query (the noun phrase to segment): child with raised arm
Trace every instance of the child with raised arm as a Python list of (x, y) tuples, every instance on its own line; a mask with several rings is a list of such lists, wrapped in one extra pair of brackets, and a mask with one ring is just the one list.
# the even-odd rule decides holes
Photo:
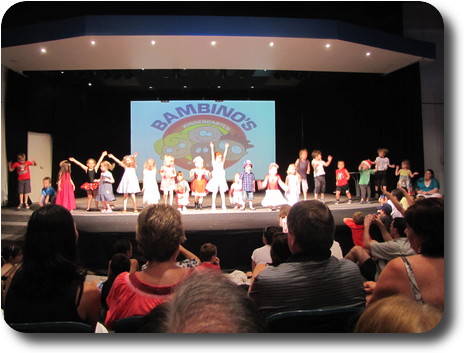
[(195, 167), (189, 171), (189, 177), (194, 179), (191, 182), (191, 193), (194, 197), (195, 207), (196, 210), (201, 210), (203, 205), (203, 199), (207, 194), (206, 186), (208, 181), (206, 178), (211, 174), (204, 166), (204, 159), (200, 156), (198, 156), (193, 159), (193, 162)]
[(19, 153), (17, 156), (17, 161), (13, 164), (10, 160), (8, 164), (9, 171), (12, 172), (16, 170), (17, 174), (19, 201), (18, 209), (22, 209), (23, 204), (26, 209), (29, 209), (28, 200), (29, 195), (31, 191), (30, 171), (29, 166), (36, 166), (37, 164), (34, 160), (30, 161), (26, 160), (26, 155), (23, 153)]
[(143, 176), (143, 190), (142, 188), (143, 196), (143, 205), (146, 206), (152, 204), (158, 204), (160, 199), (160, 195), (157, 181), (156, 176), (156, 172), (157, 174), (155, 159), (150, 158), (145, 161), (144, 165)]
[(222, 210), (226, 210), (225, 193), (228, 189), (225, 173), (224, 165), (226, 160), (229, 145), (227, 142), (225, 145), (224, 155), (220, 152), (214, 152), (214, 145), (211, 141), (210, 145), (211, 155), (212, 172), (211, 173), (212, 177), (208, 182), (206, 186), (207, 190), (212, 193), (212, 203), (211, 210), (215, 211), (216, 207), (216, 198), (218, 191), (220, 194), (222, 205)]
[(340, 202), (340, 195), (341, 193), (345, 193), (347, 195), (348, 199), (348, 204), (352, 204), (352, 197), (349, 188), (349, 183), (350, 175), (348, 171), (345, 167), (345, 162), (343, 161), (338, 161), (337, 166), (338, 169), (335, 171), (336, 179), (336, 200), (335, 204), (339, 204)]
[(308, 159), (308, 153), (307, 149), (301, 149), (299, 152), (299, 157), (296, 161), (295, 163), (295, 167), (301, 179), (301, 187), (303, 194), (304, 200), (307, 200), (307, 196), (309, 188), (307, 180), (307, 175), (311, 174), (310, 173), (310, 163)]
[(163, 197), (165, 206), (169, 197), (169, 205), (173, 206), (173, 200), (176, 183), (176, 176), (177, 174), (175, 168), (174, 162), (175, 160), (173, 156), (169, 154), (165, 154), (163, 160), (164, 164), (160, 169), (161, 181), (160, 188), (163, 192)]
[(389, 152), (387, 148), (380, 148), (377, 150), (378, 156), (375, 160), (375, 164), (377, 172), (376, 173), (376, 178), (375, 191), (376, 193), (375, 198), (378, 198), (382, 193), (382, 192), (387, 190), (387, 172), (388, 168), (395, 168), (395, 165), (390, 164), (390, 160), (386, 156)]
[(133, 212), (136, 213), (138, 212), (136, 201), (136, 193), (139, 193), (141, 191), (138, 179), (136, 172), (136, 162), (137, 152), (131, 155), (127, 155), (123, 157), (122, 161), (117, 158), (112, 154), (108, 154), (108, 157), (114, 160), (119, 165), (124, 168), (124, 173), (122, 178), (116, 191), (123, 194), (123, 213), (127, 212), (127, 201), (129, 194), (131, 198), (133, 203)]
[(314, 150), (312, 153), (313, 160), (311, 162), (313, 169), (314, 181), (315, 185), (314, 194), (314, 199), (319, 200), (322, 202), (325, 202), (325, 195), (326, 185), (325, 172), (324, 167), (328, 167), (331, 162), (333, 157), (330, 154), (327, 158), (327, 162), (322, 160), (322, 153), (318, 150)]
[(268, 173), (262, 183), (261, 186), (262, 189), (266, 189), (265, 196), (261, 203), (263, 207), (269, 207), (272, 211), (276, 211), (278, 206), (282, 205), (287, 204), (287, 200), (284, 198), (280, 189), (281, 187), (284, 191), (288, 190), (286, 184), (282, 181), (280, 176), (277, 172), (279, 167), (276, 163), (271, 163), (269, 167)]
[[(297, 172), (295, 164), (289, 164), (287, 171), (287, 175), (285, 181), (286, 186), (287, 184), (287, 189), (285, 193), (285, 196), (288, 202), (291, 206), (299, 201), (300, 194), (300, 190), (301, 176)], [(306, 179), (306, 173), (305, 176)]]
[(51, 179), (50, 177), (47, 177), (43, 178), (43, 187), (41, 191), (41, 196), (39, 200), (39, 205), (42, 206), (49, 203), (53, 203), (56, 195), (56, 191), (55, 190), (51, 185)]
[(416, 172), (412, 173), (410, 169), (410, 164), (409, 160), (406, 159), (401, 162), (401, 170), (399, 165), (396, 166), (396, 168), (395, 175), (400, 177), (397, 183), (397, 187), (406, 189), (409, 195), (413, 195), (414, 193), (413, 189), (412, 178), (419, 174), (420, 173)]
[(96, 198), (98, 187), (98, 182), (94, 182), (97, 178), (97, 174), (99, 170), (99, 167), (104, 158), (107, 154), (107, 151), (103, 151), (98, 161), (98, 162), (91, 158), (87, 160), (85, 165), (80, 162), (73, 157), (69, 157), (68, 160), (76, 164), (84, 170), (86, 174), (86, 182), (79, 188), (86, 190), (87, 194), (87, 207), (86, 211), (90, 211), (92, 198), (95, 198), (95, 206), (98, 210), (98, 202)]
[(101, 202), (103, 204), (103, 208), (101, 210), (102, 213), (111, 213), (112, 211), (110, 203), (115, 200), (113, 189), (113, 184), (115, 181), (111, 172), (114, 168), (114, 164), (112, 164), (107, 161), (103, 161), (100, 165), (100, 174), (99, 185), (97, 193), (96, 200)]
[(74, 193), (75, 189), (75, 185), (71, 178), (71, 163), (67, 160), (63, 160), (65, 161), (60, 162), (60, 170), (58, 175), (58, 179), (57, 186), (58, 184), (58, 189), (56, 197), (56, 204), (60, 205), (72, 212), (76, 207), (75, 197)]
[(377, 169), (370, 169), (373, 163), (368, 160), (363, 160), (358, 167), (359, 172), (360, 176), (358, 184), (360, 189), (361, 198), (360, 203), (363, 204), (369, 203), (369, 200), (371, 196), (371, 192), (370, 179), (371, 175), (376, 173)]
[(189, 197), (190, 187), (187, 181), (185, 180), (184, 175), (182, 171), (178, 171), (177, 173), (176, 180), (176, 204), (178, 208), (179, 211), (186, 211), (187, 209), (186, 207), (189, 203)]

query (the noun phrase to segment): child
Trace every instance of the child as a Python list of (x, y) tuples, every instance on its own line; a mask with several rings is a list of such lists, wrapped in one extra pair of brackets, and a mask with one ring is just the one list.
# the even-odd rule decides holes
[(382, 189), (386, 191), (387, 189), (387, 171), (388, 167), (395, 168), (395, 165), (390, 165), (389, 157), (386, 157), (388, 150), (387, 148), (380, 148), (377, 150), (378, 156), (375, 160), (376, 170), (377, 168), (376, 177), (375, 191), (376, 193), (375, 198), (378, 198), (381, 193), (382, 195)]
[(218, 191), (220, 194), (222, 205), (222, 209), (226, 211), (225, 197), (225, 193), (228, 189), (225, 173), (224, 164), (226, 160), (227, 153), (229, 146), (227, 142), (225, 146), (224, 154), (218, 152), (214, 153), (214, 145), (211, 141), (210, 146), (211, 152), (212, 176), (208, 182), (206, 186), (207, 190), (212, 193), (212, 203), (211, 210), (215, 211), (216, 207), (216, 198)]
[(110, 202), (114, 201), (115, 199), (113, 192), (113, 187), (112, 185), (115, 181), (111, 172), (114, 168), (114, 164), (112, 164), (107, 161), (103, 161), (100, 165), (100, 169), (101, 173), (100, 174), (99, 185), (97, 193), (96, 200), (102, 202), (103, 206), (101, 210), (102, 213), (111, 213), (112, 211), (111, 207)]
[(187, 209), (186, 207), (189, 203), (189, 196), (190, 188), (188, 182), (184, 179), (184, 175), (182, 171), (178, 171), (180, 172), (177, 172), (176, 181), (176, 203), (179, 211), (186, 211)]
[(279, 166), (275, 163), (271, 163), (269, 167), (268, 174), (263, 181), (261, 185), (262, 189), (266, 188), (265, 196), (262, 201), (262, 205), (265, 207), (269, 207), (272, 211), (276, 211), (277, 207), (281, 205), (287, 204), (287, 200), (283, 196), (279, 188), (279, 186), (285, 191), (287, 191), (287, 187), (285, 183), (281, 179), (281, 177), (277, 173)]
[(29, 209), (28, 200), (29, 195), (31, 192), (30, 171), (29, 166), (35, 166), (38, 164), (34, 161), (27, 161), (25, 153), (21, 153), (17, 155), (17, 162), (13, 163), (9, 160), (8, 165), (9, 171), (12, 172), (16, 169), (18, 184), (19, 204), (17, 208), (21, 209), (23, 204), (26, 209)]
[(133, 212), (138, 213), (136, 202), (136, 193), (141, 192), (140, 187), (137, 175), (136, 174), (136, 162), (137, 152), (132, 155), (125, 155), (122, 161), (117, 158), (112, 154), (108, 154), (108, 157), (111, 158), (122, 167), (124, 168), (124, 173), (116, 192), (123, 194), (123, 213), (127, 212), (127, 204), (128, 194), (131, 198), (133, 203)]
[(144, 164), (143, 177), (143, 190), (142, 188), (143, 196), (143, 205), (146, 206), (152, 204), (158, 204), (160, 199), (160, 195), (156, 178), (156, 164), (154, 159), (151, 158), (146, 160)]
[(336, 179), (336, 200), (335, 204), (339, 204), (340, 202), (340, 195), (342, 192), (347, 194), (348, 200), (348, 204), (352, 203), (351, 197), (352, 198), (351, 194), (349, 190), (349, 183), (350, 175), (348, 171), (345, 167), (345, 165), (344, 161), (338, 161), (337, 166), (338, 169), (335, 171)]
[(282, 205), (279, 211), (279, 226), (282, 227), (282, 232), (284, 233), (288, 233), (287, 218), (289, 212), (291, 208), (291, 206), (287, 204), (288, 205)]
[(240, 179), (242, 183), (242, 195), (243, 205), (240, 210), (245, 210), (245, 203), (248, 199), (249, 205), (250, 210), (256, 210), (253, 206), (254, 194), (256, 188), (255, 177), (254, 173), (252, 171), (253, 166), (250, 160), (245, 160), (243, 170), (240, 174)]
[(191, 193), (195, 198), (195, 210), (202, 209), (203, 202), (203, 198), (207, 195), (206, 184), (207, 186), (207, 181), (206, 177), (210, 174), (208, 170), (204, 168), (204, 159), (200, 156), (196, 156), (193, 160), (195, 167), (189, 171), (189, 177), (193, 179), (191, 183)]
[(343, 221), (351, 230), (352, 239), (355, 246), (358, 246), (363, 247), (364, 222), (365, 215), (361, 212), (358, 211), (353, 213), (352, 218), (343, 218)]
[[(291, 206), (299, 201), (300, 189), (301, 178), (300, 174), (297, 174), (296, 164), (290, 164), (287, 170), (287, 176), (285, 182), (287, 186), (287, 190), (285, 194), (287, 200), (289, 205)], [(305, 176), (306, 179), (306, 173)]]
[(240, 178), (240, 173), (235, 173), (234, 178), (234, 180), (230, 188), (229, 193), (230, 203), (235, 205), (233, 209), (243, 208), (245, 204), (243, 200), (242, 193), (242, 182)]
[(301, 186), (303, 193), (304, 200), (307, 200), (307, 194), (309, 189), (307, 179), (307, 175), (311, 174), (310, 173), (310, 163), (308, 159), (307, 160), (308, 154), (308, 153), (307, 149), (301, 149), (299, 152), (299, 157), (296, 161), (295, 163), (295, 167), (301, 179)]
[(332, 157), (330, 154), (327, 158), (327, 161), (323, 161), (321, 151), (315, 149), (312, 153), (313, 160), (311, 162), (313, 169), (314, 180), (315, 186), (314, 193), (314, 197), (317, 201), (320, 194), (320, 201), (325, 203), (325, 195), (326, 183), (324, 167), (328, 167), (332, 161)]
[(400, 177), (399, 178), (397, 185), (398, 188), (405, 188), (407, 191), (409, 195), (413, 195), (413, 186), (411, 180), (414, 176), (418, 175), (420, 173), (416, 172), (412, 173), (410, 169), (410, 164), (409, 160), (403, 160), (401, 164), (401, 170), (398, 164), (396, 167), (395, 175)]
[(169, 197), (169, 204), (172, 205), (173, 201), (174, 192), (176, 184), (176, 172), (174, 164), (174, 157), (167, 153), (164, 157), (164, 163), (160, 170), (160, 174), (162, 178), (160, 188), (163, 192), (164, 203), (166, 206), (168, 197)]
[(370, 200), (371, 195), (370, 176), (376, 173), (377, 169), (371, 169), (372, 162), (367, 160), (363, 160), (358, 167), (359, 173), (360, 171), (360, 176), (358, 184), (360, 189), (361, 199), (360, 203), (363, 204), (369, 203), (369, 198)]
[(75, 197), (74, 192), (75, 190), (75, 186), (71, 178), (71, 163), (66, 160), (60, 162), (60, 170), (58, 176), (58, 183), (57, 181), (58, 189), (55, 203), (64, 207), (70, 211), (76, 209)]
[(39, 201), (39, 205), (42, 206), (49, 203), (52, 203), (56, 200), (54, 200), (56, 193), (55, 189), (51, 186), (51, 178), (46, 176), (43, 180), (43, 187), (41, 192), (41, 196)]
[[(98, 186), (98, 183), (94, 181), (97, 177), (98, 170), (103, 158), (107, 155), (107, 151), (103, 151), (97, 163), (95, 159), (91, 158), (86, 161), (86, 166), (72, 157), (69, 158), (69, 161), (73, 162), (79, 166), (85, 171), (86, 175), (86, 182), (79, 188), (86, 190), (87, 194), (87, 207), (86, 211), (90, 211), (92, 198), (96, 198)], [(95, 206), (98, 210), (98, 201), (95, 200)]]
[(217, 256), (217, 248), (214, 244), (210, 243), (206, 243), (201, 246), (200, 251), (200, 258), (201, 264), (195, 268), (198, 270), (210, 270), (221, 271), (220, 266), (220, 260)]

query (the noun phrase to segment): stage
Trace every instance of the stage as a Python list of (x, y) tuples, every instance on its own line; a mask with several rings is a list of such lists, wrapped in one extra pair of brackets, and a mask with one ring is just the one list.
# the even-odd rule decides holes
[[(221, 267), (227, 271), (235, 269), (248, 270), (251, 265), (250, 257), (253, 250), (263, 245), (261, 238), (264, 227), (271, 225), (278, 225), (279, 217), (278, 211), (273, 211), (260, 205), (264, 193), (259, 192), (255, 194), (254, 206), (257, 210), (249, 210), (248, 207), (243, 211), (235, 209), (229, 203), (227, 198), (227, 210), (223, 210), (219, 207), (215, 211), (211, 211), (211, 197), (205, 197), (203, 210), (195, 210), (193, 206), (189, 205), (187, 211), (181, 213), (187, 238), (184, 247), (197, 254), (202, 243), (210, 242), (218, 246), (218, 256), (221, 260)], [(73, 214), (79, 234), (78, 244), (81, 263), (95, 273), (104, 275), (107, 269), (107, 264), (112, 255), (114, 242), (123, 238), (129, 239), (134, 245), (134, 256), (140, 259), (140, 254), (137, 249), (135, 239), (135, 232), (137, 213), (133, 213), (131, 200), (128, 200), (128, 209), (127, 213), (122, 213), (122, 197), (118, 195), (112, 213), (105, 214), (95, 210), (86, 212), (87, 198), (76, 198), (77, 207)], [(332, 212), (337, 226), (335, 240), (339, 242), (345, 254), (352, 246), (351, 232), (343, 223), (343, 217), (350, 217), (354, 212), (375, 213), (378, 203), (360, 204), (358, 198), (354, 197), (351, 205), (347, 204), (346, 196), (339, 205), (335, 205), (335, 196), (329, 193), (326, 197), (326, 203)], [(18, 210), (14, 208), (2, 208), (2, 243), (14, 243), (21, 244), (30, 214), (39, 206), (33, 203), (30, 210)], [(142, 202), (142, 196), (137, 196), (137, 205), (141, 210)], [(219, 196), (216, 205), (220, 205)]]

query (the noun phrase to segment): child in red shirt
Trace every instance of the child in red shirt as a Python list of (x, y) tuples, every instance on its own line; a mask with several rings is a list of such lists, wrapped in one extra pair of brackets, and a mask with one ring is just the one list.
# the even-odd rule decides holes
[(351, 197), (352, 198), (351, 194), (349, 190), (349, 183), (350, 175), (348, 171), (345, 167), (345, 165), (344, 161), (338, 161), (337, 167), (339, 168), (335, 171), (336, 177), (336, 200), (335, 204), (339, 204), (340, 202), (340, 196), (341, 192), (347, 193), (346, 194), (348, 198), (348, 204), (352, 203)]
[(38, 164), (34, 161), (27, 161), (25, 153), (21, 153), (17, 155), (17, 162), (13, 163), (10, 160), (8, 163), (8, 167), (10, 172), (16, 170), (18, 183), (19, 204), (17, 208), (20, 210), (23, 204), (26, 209), (29, 209), (28, 200), (29, 194), (31, 193), (30, 172), (29, 166), (35, 166)]
[(344, 218), (343, 221), (351, 230), (352, 238), (354, 245), (358, 246), (363, 247), (363, 243), (364, 223), (364, 219), (365, 215), (361, 212), (357, 212), (353, 213), (352, 218)]

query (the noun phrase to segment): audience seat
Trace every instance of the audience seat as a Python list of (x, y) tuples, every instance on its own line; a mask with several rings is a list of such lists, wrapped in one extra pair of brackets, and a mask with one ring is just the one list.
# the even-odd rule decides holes
[(91, 325), (80, 322), (64, 321), (60, 321), (56, 322), (49, 322), (27, 323), (13, 323), (7, 324), (12, 328), (17, 331), (27, 333), (90, 333), (94, 332), (92, 329)]
[(267, 317), (266, 321), (269, 332), (276, 333), (345, 333), (352, 332), (357, 320), (365, 307), (337, 307), (337, 308), (306, 310), (299, 310), (282, 312), (276, 313)]
[(116, 333), (135, 333), (139, 332), (142, 327), (144, 323), (144, 316), (133, 316), (131, 317), (124, 318), (118, 320), (113, 323), (113, 331)]

